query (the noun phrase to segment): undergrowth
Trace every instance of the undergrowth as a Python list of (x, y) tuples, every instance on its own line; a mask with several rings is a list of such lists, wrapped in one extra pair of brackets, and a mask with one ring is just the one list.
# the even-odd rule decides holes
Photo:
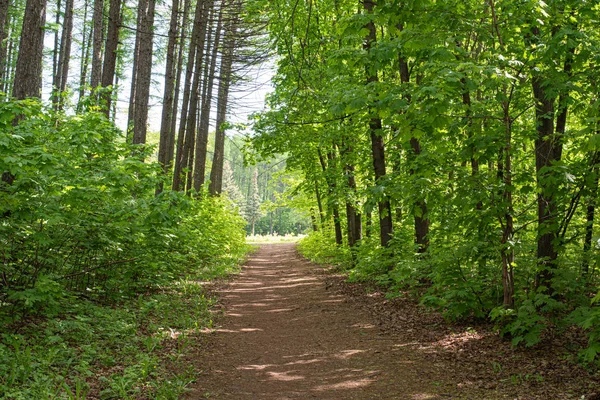
[[(347, 273), (349, 281), (366, 282), (377, 285), (387, 292), (387, 297), (408, 296), (418, 299), (422, 305), (440, 311), (448, 321), (485, 320), (495, 323), (499, 334), (511, 340), (513, 345), (531, 347), (552, 336), (574, 327), (587, 335), (589, 345), (578, 352), (579, 361), (597, 369), (600, 350), (600, 293), (591, 299), (585, 293), (595, 290), (593, 283), (579, 278), (567, 268), (555, 272), (553, 287), (555, 291), (553, 295), (546, 293), (547, 288), (531, 289), (534, 273), (521, 268), (521, 278), (515, 283), (519, 289), (514, 310), (502, 306), (502, 283), (497, 278), (500, 269), (493, 257), (493, 249), (452, 243), (448, 245), (438, 244), (437, 250), (426, 254), (418, 254), (410, 243), (411, 238), (402, 238), (403, 232), (397, 233), (388, 249), (381, 248), (376, 238), (366, 236), (351, 252), (346, 245), (339, 246), (335, 244), (332, 234), (320, 231), (311, 233), (298, 244), (303, 256), (317, 263), (338, 266)], [(520, 258), (527, 259), (524, 253)]]
[(205, 193), (187, 193), (164, 190), (157, 194), (157, 189), (167, 180), (158, 164), (146, 161), (153, 150), (149, 146), (129, 145), (119, 130), (101, 114), (92, 109), (80, 115), (69, 116), (55, 112), (35, 100), (15, 101), (7, 100), (0, 103), (0, 205), (0, 399), (82, 399), (86, 398), (121, 399), (147, 398), (176, 399), (195, 375), (180, 362), (192, 335), (211, 325), (210, 300), (199, 282), (213, 279), (234, 272), (250, 248), (245, 243), (245, 222), (226, 199), (212, 198)]

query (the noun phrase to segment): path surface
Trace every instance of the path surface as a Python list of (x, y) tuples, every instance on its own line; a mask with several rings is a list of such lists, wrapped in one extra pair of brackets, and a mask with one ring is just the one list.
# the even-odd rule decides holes
[(234, 400), (309, 399), (335, 400), (370, 399), (471, 399), (475, 400), (516, 399), (600, 399), (597, 393), (599, 378), (565, 360), (557, 345), (528, 351), (513, 348), (491, 328), (449, 325), (438, 314), (425, 311), (409, 299), (386, 300), (382, 292), (366, 294), (364, 286), (345, 283), (343, 277), (324, 274), (323, 268), (307, 262), (298, 255), (293, 244), (263, 245), (249, 260), (240, 276), (218, 291), (225, 311), (220, 327), (207, 336), (207, 342), (191, 360), (203, 372), (184, 399), (230, 399)]
[(314, 266), (301, 258), (297, 253), (293, 244), (264, 245), (251, 257), (238, 278), (221, 291), (226, 313), (222, 328), (218, 329), (210, 345), (210, 356), (202, 360), (204, 372), (193, 391), (187, 395), (188, 399), (212, 398), (225, 399), (425, 399), (443, 398), (424, 388), (432, 387), (431, 366), (424, 372), (415, 367), (411, 350), (380, 334), (366, 311), (358, 310), (348, 303), (344, 295), (332, 293)]

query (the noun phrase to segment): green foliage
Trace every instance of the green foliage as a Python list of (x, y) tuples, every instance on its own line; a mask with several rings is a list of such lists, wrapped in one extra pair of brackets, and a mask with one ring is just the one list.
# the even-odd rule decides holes
[[(421, 303), (440, 310), (448, 320), (492, 318), (515, 344), (535, 345), (548, 334), (577, 323), (591, 336), (587, 359), (596, 357), (598, 321), (588, 299), (597, 293), (599, 248), (597, 223), (600, 115), (597, 66), (600, 43), (596, 20), (598, 4), (565, 1), (520, 3), (508, 1), (495, 2), (493, 7), (481, 2), (368, 2), (324, 1), (317, 10), (309, 3), (258, 0), (251, 5), (257, 18), (268, 20), (269, 36), (278, 61), (273, 93), (268, 97), (266, 110), (255, 116), (253, 147), (263, 158), (285, 153), (289, 173), (301, 175), (304, 181), (293, 188), (310, 200), (299, 206), (313, 218), (313, 226), (321, 231), (303, 240), (304, 254), (317, 261), (344, 263), (352, 280), (366, 280), (387, 286), (391, 296), (408, 293), (420, 298)], [(346, 242), (353, 208), (360, 213), (364, 236), (357, 246), (335, 245), (329, 225), (335, 217)], [(388, 212), (381, 202), (391, 202), (394, 233), (386, 248), (380, 248), (378, 219)], [(587, 306), (588, 311), (575, 322), (568, 315)], [(382, 138), (385, 158), (377, 149), (371, 138)]]
[(349, 265), (351, 258), (350, 252), (345, 248), (337, 246), (331, 235), (325, 234), (319, 231), (320, 232), (312, 232), (306, 237), (299, 242), (298, 249), (303, 256), (316, 263), (332, 265)]
[[(152, 392), (165, 398), (177, 398), (192, 378), (189, 372), (181, 374), (163, 369), (161, 359), (169, 355), (179, 371), (186, 370), (179, 360), (187, 346), (187, 337), (200, 329), (212, 326), (212, 317), (208, 310), (212, 303), (196, 280), (208, 280), (234, 272), (250, 248), (245, 243), (244, 220), (225, 200), (203, 196), (201, 200), (167, 190), (155, 196), (155, 190), (163, 178), (159, 165), (144, 161), (152, 151), (152, 147), (128, 145), (117, 128), (101, 114), (92, 111), (70, 116), (55, 113), (33, 100), (0, 102), (0, 172), (7, 172), (0, 183), (0, 262), (2, 266), (0, 289), (0, 397), (9, 399), (68, 398), (81, 399), (98, 387), (88, 384), (93, 376), (102, 375), (101, 393), (94, 394), (103, 398), (138, 398)], [(167, 342), (177, 340), (176, 354), (171, 354)]]

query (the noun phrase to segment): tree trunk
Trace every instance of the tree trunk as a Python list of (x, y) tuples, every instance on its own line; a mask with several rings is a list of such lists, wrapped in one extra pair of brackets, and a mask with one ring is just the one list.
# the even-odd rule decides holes
[[(172, 124), (172, 120), (176, 117), (173, 112), (174, 108), (174, 89), (176, 77), (175, 65), (175, 53), (177, 41), (177, 37), (180, 33), (178, 28), (179, 8), (180, 0), (173, 0), (171, 9), (170, 24), (168, 35), (168, 40), (166, 60), (165, 81), (163, 93), (163, 103), (159, 144), (158, 161), (161, 165), (164, 173), (168, 172), (170, 167), (167, 161), (168, 159), (169, 143), (174, 132), (171, 128)], [(160, 191), (163, 191), (161, 186)]]
[[(427, 205), (426, 201), (423, 199), (417, 199), (414, 205), (415, 209), (414, 217), (415, 233), (415, 243), (418, 245), (417, 252), (421, 254), (427, 252), (429, 245), (429, 240), (428, 236), (429, 232), (429, 224)], [(410, 143), (414, 158), (417, 158), (422, 152), (420, 143), (418, 139), (411, 137)], [(418, 172), (412, 167), (410, 171), (411, 175), (414, 175)]]
[(330, 201), (333, 218), (335, 235), (336, 245), (343, 245), (343, 239), (339, 209), (339, 205), (335, 196), (335, 192), (336, 184), (335, 179), (329, 169), (334, 167), (334, 162), (335, 158), (332, 151), (329, 152), (327, 157), (330, 162), (328, 165), (320, 149), (318, 149), (318, 154), (321, 167), (328, 185), (329, 203)]
[(167, 147), (168, 148), (166, 156), (166, 163), (171, 169), (175, 155), (175, 134), (177, 126), (177, 118), (181, 85), (181, 79), (183, 68), (183, 63), (186, 41), (189, 12), (191, 0), (184, 0), (184, 9), (181, 24), (181, 30), (180, 28), (181, 36), (178, 46), (178, 57), (175, 82), (172, 117), (171, 120), (171, 133), (169, 136)]
[(344, 164), (344, 174), (347, 179), (348, 188), (350, 193), (347, 194), (346, 206), (347, 228), (348, 244), (351, 248), (362, 239), (362, 220), (360, 212), (356, 206), (355, 199), (357, 195), (357, 187), (355, 177), (355, 167), (347, 158), (353, 152), (352, 147), (346, 142), (342, 144), (342, 159), (346, 158)]
[(325, 216), (322, 201), (318, 183), (318, 180), (315, 180), (315, 194), (318, 207), (319, 214), (320, 220), (320, 224), (321, 228), (324, 227), (325, 223)]
[(215, 74), (221, 35), (223, 10), (223, 4), (220, 9), (214, 35), (214, 40), (212, 44), (212, 52), (210, 56), (210, 67), (205, 72), (201, 108), (200, 122), (198, 128), (198, 132), (196, 154), (196, 163), (194, 169), (194, 187), (196, 191), (200, 191), (205, 182), (207, 153), (210, 117), (214, 79)]
[(8, 43), (7, 53), (4, 72), (4, 80), (0, 82), (3, 86), (2, 91), (6, 93), (10, 92), (13, 86), (15, 71), (15, 55), (16, 41), (10, 40)]
[[(83, 26), (81, 50), (80, 75), (79, 86), (79, 94), (77, 106), (77, 112), (81, 112), (82, 102), (85, 95), (86, 90), (85, 89), (87, 78), (88, 72), (91, 43), (93, 36), (93, 29), (89, 29), (89, 33), (87, 30), (89, 25), (84, 23)], [(84, 21), (88, 20), (87, 19), (88, 13), (88, 6), (89, 2), (86, 0), (84, 11)]]
[[(191, 115), (195, 118), (195, 112), (191, 114), (190, 97), (193, 97), (192, 82), (194, 75), (195, 64), (194, 61), (197, 57), (198, 45), (201, 39), (204, 4), (206, 0), (199, 0), (196, 4), (193, 27), (188, 53), (184, 89), (184, 93), (178, 132), (176, 153), (174, 163), (173, 190), (179, 191), (182, 183), (182, 172), (185, 164), (187, 166), (187, 148), (185, 148), (186, 129), (188, 126), (188, 120)], [(191, 127), (194, 129), (195, 124)]]
[[(6, 78), (6, 74), (5, 69), (6, 69), (7, 53), (8, 46), (6, 41), (8, 36), (9, 18), (8, 9), (9, 11), (10, 0), (0, 0), (0, 82), (5, 82)], [(2, 90), (1, 86), (0, 90)]]
[(514, 273), (513, 269), (514, 261), (514, 245), (512, 244), (514, 232), (512, 188), (512, 161), (511, 157), (512, 127), (512, 122), (509, 111), (510, 106), (508, 102), (504, 102), (503, 107), (504, 111), (505, 141), (503, 149), (501, 151), (500, 160), (498, 166), (498, 173), (499, 177), (502, 181), (502, 197), (505, 210), (502, 227), (501, 251), (503, 282), (503, 306), (510, 309), (514, 308), (515, 302), (514, 295), (515, 291), (514, 284)]
[(188, 194), (192, 186), (196, 133), (197, 123), (200, 111), (199, 107), (201, 84), (203, 76), (205, 45), (208, 34), (208, 20), (213, 7), (213, 1), (208, 1), (204, 6), (201, 23), (200, 33), (201, 33), (196, 51), (195, 69), (193, 78), (187, 124), (185, 135), (182, 165), (187, 168), (187, 177), (185, 189)]
[(562, 146), (554, 134), (554, 99), (548, 96), (541, 77), (535, 76), (532, 81), (534, 96), (536, 103), (536, 124), (537, 136), (535, 143), (536, 171), (539, 191), (537, 196), (538, 212), (538, 231), (537, 254), (539, 269), (536, 279), (536, 287), (545, 286), (550, 288), (551, 280), (554, 275), (558, 253), (557, 247), (558, 231), (557, 208), (555, 197), (556, 190), (553, 180), (553, 174), (548, 170), (556, 161), (560, 160)]
[(231, 13), (225, 25), (225, 34), (223, 44), (223, 51), (220, 72), (217, 106), (217, 113), (215, 143), (215, 148), (211, 170), (209, 190), (211, 195), (215, 196), (220, 194), (222, 190), (222, 180), (224, 156), (225, 126), (227, 111), (227, 107), (232, 70), (233, 60), (235, 50), (237, 29), (239, 13), (241, 5), (241, 1), (236, 1), (231, 8)]
[(59, 32), (61, 10), (62, 4), (62, 0), (57, 0), (56, 4), (55, 19), (54, 23), (55, 23), (56, 30), (54, 33), (54, 44), (52, 52), (52, 86), (53, 84), (52, 90), (53, 94), (56, 90), (57, 85), (55, 81), (58, 73), (58, 58), (60, 49)]
[(93, 25), (92, 66), (90, 84), (93, 90), (98, 87), (102, 78), (102, 47), (104, 32), (104, 16), (103, 12), (104, 8), (104, 0), (94, 0)]
[(23, 99), (31, 97), (40, 97), (41, 91), (42, 60), (43, 56), (44, 31), (46, 12), (46, 0), (28, 0), (26, 3), (19, 49), (15, 73), (13, 91), (13, 97), (19, 99)]
[(54, 88), (54, 102), (56, 109), (62, 110), (64, 103), (63, 93), (65, 92), (67, 84), (70, 58), (71, 56), (73, 22), (73, 14), (74, 0), (66, 0), (65, 9), (65, 14), (63, 20), (63, 27), (60, 44), (60, 49), (57, 72)]
[(595, 209), (596, 201), (598, 190), (598, 183), (597, 168), (595, 168), (594, 175), (595, 173), (594, 183), (591, 189), (591, 194), (590, 199), (586, 208), (586, 216), (585, 235), (583, 249), (583, 259), (582, 270), (584, 275), (589, 275), (590, 259), (590, 255), (592, 247), (592, 241), (594, 229)]
[[(385, 152), (381, 119), (377, 117), (371, 117), (369, 123), (374, 172), (375, 174), (375, 184), (379, 184), (386, 175), (385, 156)], [(392, 220), (391, 204), (388, 196), (383, 194), (383, 198), (378, 200), (379, 217), (380, 227), (380, 242), (383, 247), (387, 247), (391, 238), (393, 229)], [(369, 31), (362, 46), (365, 51), (370, 52), (371, 48), (376, 41), (376, 27), (372, 20), (364, 27)], [(365, 71), (367, 80), (367, 84), (378, 82), (377, 72), (372, 72), (370, 66), (366, 66)], [(364, 0), (363, 4), (366, 14), (372, 14), (375, 4), (372, 0)]]
[[(105, 47), (103, 68), (101, 78), (101, 85), (103, 88), (107, 88), (113, 85), (115, 75), (117, 55), (119, 40), (119, 31), (121, 23), (121, 0), (110, 0), (109, 9), (109, 17), (107, 35)], [(109, 118), (111, 109), (112, 95), (110, 92), (103, 93), (102, 104), (106, 117)]]
[(134, 108), (133, 121), (133, 144), (146, 144), (148, 107), (152, 68), (153, 39), (155, 0), (139, 0), (138, 17), (139, 21), (137, 35), (139, 39), (139, 47), (137, 55), (137, 60), (134, 62), (136, 70), (135, 77), (135, 95), (133, 101)]

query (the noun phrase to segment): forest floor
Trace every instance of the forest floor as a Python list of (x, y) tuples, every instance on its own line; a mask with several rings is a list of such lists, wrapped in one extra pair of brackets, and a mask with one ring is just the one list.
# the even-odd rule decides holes
[(513, 349), (509, 342), (501, 340), (490, 325), (449, 325), (436, 313), (423, 309), (414, 300), (397, 298), (389, 300), (383, 294), (364, 285), (346, 283), (344, 276), (304, 260), (297, 252), (294, 244), (266, 244), (250, 257), (239, 277), (216, 288), (224, 314), (216, 328), (207, 333), (188, 361), (203, 371), (184, 398), (195, 399), (399, 399), (600, 399), (600, 378), (568, 357), (568, 335), (562, 335), (535, 349)]

